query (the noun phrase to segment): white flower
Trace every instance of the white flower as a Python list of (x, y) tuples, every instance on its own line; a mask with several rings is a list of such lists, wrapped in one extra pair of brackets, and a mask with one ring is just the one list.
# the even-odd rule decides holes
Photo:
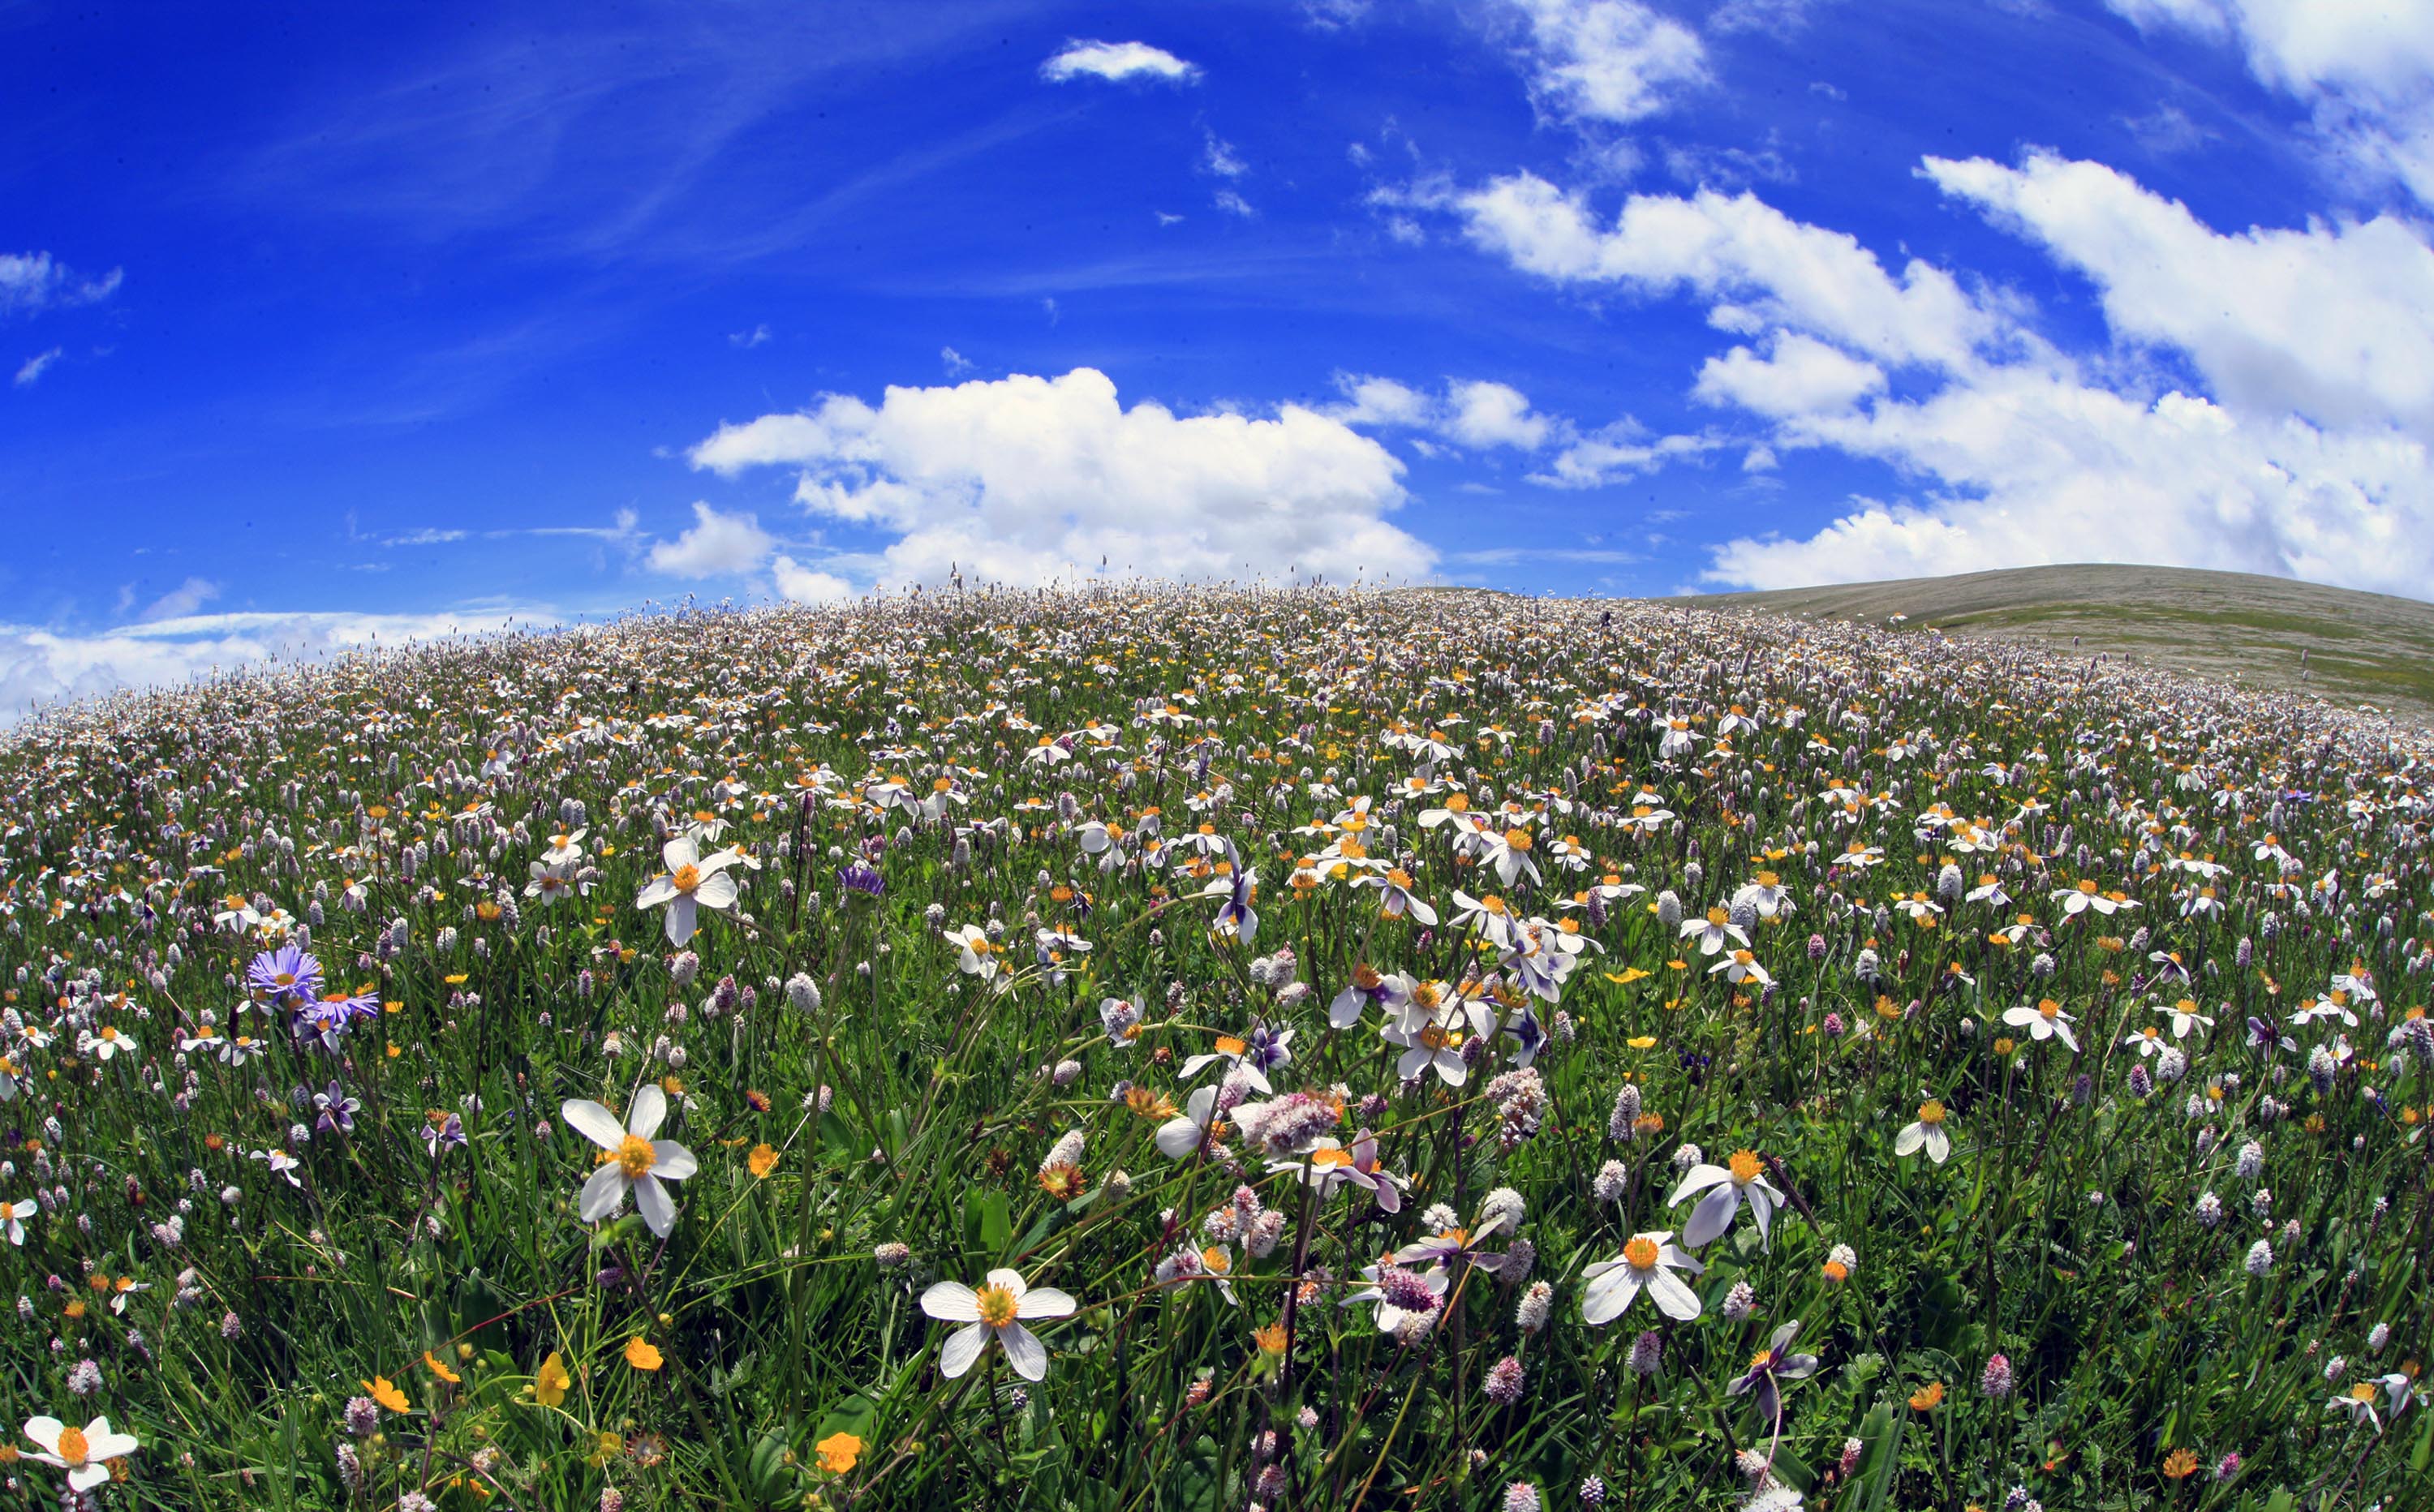
[(695, 930), (697, 907), (722, 910), (731, 908), (738, 898), (737, 883), (723, 870), (740, 858), (732, 850), (721, 851), (705, 859), (698, 855), (691, 836), (679, 836), (666, 842), (661, 857), (669, 872), (647, 884), (637, 895), (635, 906), (638, 909), (666, 905), (665, 933), (672, 946), (682, 947)]
[(25, 1198), (11, 1203), (0, 1202), (0, 1223), (5, 1223), (7, 1237), (13, 1246), (22, 1247), (25, 1241), (24, 1220), (36, 1216), (40, 1210), (38, 1201), (32, 1198)]
[(29, 1419), (24, 1430), (25, 1436), (39, 1446), (41, 1452), (29, 1457), (67, 1471), (69, 1487), (80, 1492), (88, 1491), (111, 1478), (106, 1461), (133, 1453), (140, 1445), (133, 1436), (113, 1431), (106, 1416), (94, 1418), (82, 1431), (73, 1428), (47, 1415)]
[(1736, 1150), (1724, 1167), (1702, 1163), (1693, 1165), (1668, 1200), (1668, 1206), (1677, 1206), (1701, 1192), (1706, 1192), (1682, 1231), (1685, 1244), (1693, 1249), (1702, 1248), (1727, 1231), (1741, 1201), (1747, 1201), (1765, 1245), (1774, 1206), (1784, 1201), (1781, 1195), (1764, 1179), (1761, 1160), (1753, 1150)]
[(602, 1104), (587, 1099), (568, 1099), (560, 1107), (561, 1119), (611, 1155), (582, 1186), (578, 1214), (584, 1223), (601, 1222), (621, 1210), (630, 1190), (640, 1212), (654, 1233), (664, 1238), (673, 1229), (676, 1214), (673, 1198), (661, 1182), (688, 1178), (698, 1170), (696, 1158), (678, 1143), (652, 1138), (665, 1118), (668, 1101), (659, 1085), (646, 1083), (634, 1095), (625, 1125)]
[(1941, 1100), (1931, 1099), (1920, 1105), (1917, 1121), (1904, 1128), (1896, 1136), (1894, 1150), (1898, 1157), (1913, 1156), (1924, 1147), (1933, 1164), (1942, 1164), (1947, 1160), (1950, 1152), (1950, 1140), (1944, 1127), (1946, 1111)]
[(2053, 999), (2042, 999), (2035, 1005), (2018, 1005), (2005, 1011), (2003, 1021), (2008, 1025), (2028, 1029), (2032, 1040), (2041, 1042), (2057, 1036), (2074, 1053), (2079, 1047), (2069, 1027), (2072, 1021)]
[(1672, 1271), (1685, 1270), (1695, 1276), (1704, 1272), (1704, 1266), (1671, 1241), (1671, 1231), (1635, 1234), (1617, 1258), (1586, 1266), (1582, 1276), (1587, 1283), (1582, 1318), (1590, 1325), (1603, 1325), (1624, 1313), (1644, 1288), (1661, 1312), (1680, 1322), (1697, 1317), (1703, 1309), (1699, 1297)]
[(1017, 1271), (1001, 1268), (988, 1271), (984, 1286), (977, 1291), (960, 1283), (942, 1280), (922, 1295), (920, 1306), (932, 1318), (969, 1324), (949, 1337), (940, 1356), (940, 1373), (950, 1380), (962, 1376), (976, 1362), (991, 1334), (1002, 1342), (1016, 1374), (1034, 1382), (1044, 1379), (1048, 1359), (1046, 1347), (1017, 1319), (1063, 1317), (1073, 1314), (1078, 1304), (1066, 1293), (1051, 1288), (1031, 1289)]
[(1219, 1089), (1216, 1085), (1205, 1085), (1193, 1091), (1187, 1100), (1186, 1112), (1161, 1125), (1154, 1136), (1159, 1150), (1173, 1160), (1183, 1160), (1202, 1147), (1208, 1128), (1215, 1116), (1215, 1103)]

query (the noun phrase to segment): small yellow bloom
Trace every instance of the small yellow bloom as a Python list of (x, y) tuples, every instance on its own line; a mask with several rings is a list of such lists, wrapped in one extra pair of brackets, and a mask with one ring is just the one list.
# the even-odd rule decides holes
[(394, 1413), (406, 1413), (412, 1410), (410, 1403), (402, 1391), (385, 1376), (375, 1376), (371, 1381), (360, 1383), (364, 1388), (381, 1407)]
[(841, 1475), (852, 1470), (864, 1447), (864, 1441), (856, 1436), (841, 1431), (818, 1441), (815, 1446), (821, 1469), (828, 1473)]
[(638, 1335), (628, 1340), (624, 1351), (624, 1356), (629, 1367), (642, 1371), (658, 1371), (664, 1364), (662, 1353), (645, 1339)]
[(747, 1166), (752, 1176), (757, 1179), (765, 1179), (778, 1164), (779, 1157), (778, 1151), (770, 1145), (764, 1142), (757, 1146), (747, 1156)]
[(440, 1380), (449, 1384), (461, 1384), (461, 1376), (453, 1370), (431, 1351), (426, 1351), (422, 1361), (433, 1374)]
[(543, 1361), (535, 1375), (532, 1390), (535, 1401), (541, 1406), (554, 1407), (562, 1403), (572, 1384), (571, 1376), (565, 1366), (559, 1351), (553, 1351)]

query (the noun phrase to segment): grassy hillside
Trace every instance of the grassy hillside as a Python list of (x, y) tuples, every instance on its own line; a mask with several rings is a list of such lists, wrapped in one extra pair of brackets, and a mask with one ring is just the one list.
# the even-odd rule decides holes
[(2081, 564), (1787, 590), (1690, 596), (1664, 602), (1714, 609), (1740, 608), (1807, 618), (1881, 622), (1903, 614), (1910, 629), (2001, 637), (2131, 657), (2146, 664), (2251, 687), (2312, 692), (2347, 706), (2364, 703), (2421, 721), (2434, 719), (2434, 604), (2278, 578), (2168, 568)]

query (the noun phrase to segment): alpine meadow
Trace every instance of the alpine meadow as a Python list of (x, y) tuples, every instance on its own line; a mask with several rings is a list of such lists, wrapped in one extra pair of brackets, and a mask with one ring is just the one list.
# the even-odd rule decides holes
[(2416, 1402), (2434, 1200), (2428, 737), (2414, 725), (2008, 643), (1659, 606), (1473, 593), (1106, 586), (636, 617), (591, 629), (447, 641), (60, 706), (19, 727), (3, 754), (0, 1292), (17, 1311), (0, 1385), (10, 1505), (124, 1508), (1349, 1508), (2314, 1509), (2424, 1505), (2434, 1418)]

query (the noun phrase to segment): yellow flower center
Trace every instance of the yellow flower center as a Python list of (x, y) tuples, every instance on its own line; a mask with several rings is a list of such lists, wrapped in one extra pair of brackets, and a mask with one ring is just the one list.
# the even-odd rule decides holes
[(989, 1284), (978, 1289), (976, 1300), (980, 1321), (993, 1328), (1001, 1328), (1012, 1323), (1017, 1317), (1018, 1300), (1012, 1290), (1001, 1285)]
[(1349, 1151), (1340, 1147), (1327, 1147), (1314, 1149), (1310, 1158), (1311, 1165), (1318, 1168), (1347, 1167), (1353, 1164), (1353, 1158)]
[(1459, 1032), (1431, 1025), (1420, 1032), (1418, 1039), (1421, 1045), (1431, 1051), (1458, 1047), (1462, 1038)]
[(1737, 1184), (1745, 1184), (1757, 1177), (1761, 1167), (1759, 1157), (1753, 1151), (1745, 1148), (1734, 1152), (1729, 1158), (1727, 1164), (1732, 1178)]
[(1504, 838), (1507, 845), (1511, 850), (1527, 851), (1532, 847), (1532, 839), (1527, 831), (1517, 828), (1507, 830)]
[(2061, 1012), (2061, 1004), (2051, 999), (2042, 999), (2037, 1006), (2037, 1011), (2041, 1017), (2048, 1021), (2057, 1019)]
[(702, 883), (702, 874), (697, 866), (691, 864), (678, 866), (672, 875), (671, 882), (678, 892), (688, 893), (695, 892)]
[(1622, 1257), (1626, 1266), (1636, 1269), (1647, 1269), (1655, 1266), (1660, 1249), (1655, 1242), (1643, 1236), (1636, 1236), (1625, 1245)]
[(651, 1143), (638, 1135), (628, 1133), (624, 1137), (614, 1154), (614, 1160), (629, 1181), (639, 1180), (650, 1171), (657, 1163), (656, 1152)]
[(1930, 1099), (1920, 1106), (1918, 1112), (1919, 1122), (1930, 1126), (1939, 1125), (1945, 1119), (1946, 1110), (1940, 1100)]
[(73, 1427), (63, 1427), (58, 1440), (58, 1455), (70, 1470), (80, 1468), (89, 1463), (89, 1441), (82, 1431)]

